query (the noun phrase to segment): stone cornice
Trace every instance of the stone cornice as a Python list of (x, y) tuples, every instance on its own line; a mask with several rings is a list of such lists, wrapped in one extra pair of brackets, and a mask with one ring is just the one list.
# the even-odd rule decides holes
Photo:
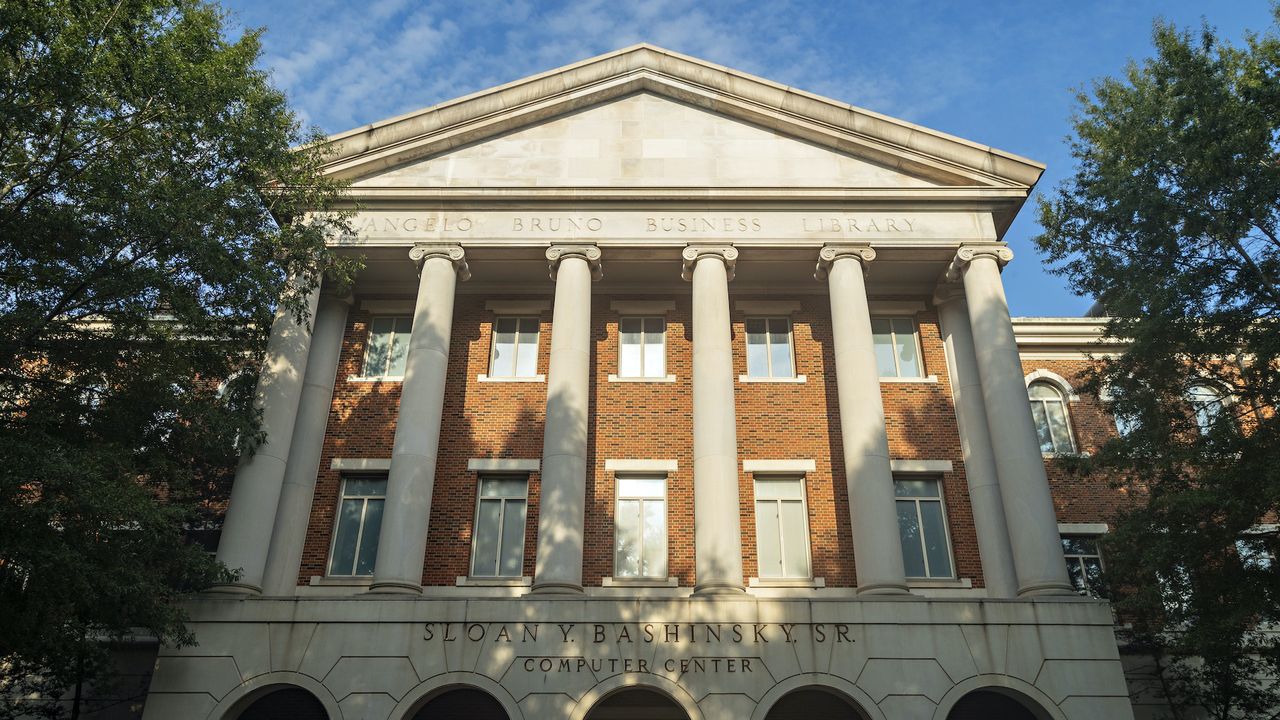
[(601, 260), (602, 252), (597, 246), (589, 244), (557, 244), (547, 249), (545, 255), (548, 261), (548, 267), (551, 279), (555, 279), (558, 266), (564, 259), (576, 257), (586, 261), (591, 271), (592, 279), (597, 281), (603, 278), (603, 273)]
[(420, 274), (425, 261), (432, 258), (440, 258), (450, 261), (453, 265), (460, 281), (470, 280), (470, 270), (465, 258), (465, 252), (461, 246), (452, 244), (439, 244), (417, 243), (409, 250), (409, 257), (416, 265)]
[(732, 281), (734, 277), (738, 252), (732, 245), (689, 245), (682, 251), (683, 267), (681, 278), (687, 281), (691, 281), (694, 267), (699, 260), (708, 257), (716, 257), (724, 263), (726, 269), (728, 280)]

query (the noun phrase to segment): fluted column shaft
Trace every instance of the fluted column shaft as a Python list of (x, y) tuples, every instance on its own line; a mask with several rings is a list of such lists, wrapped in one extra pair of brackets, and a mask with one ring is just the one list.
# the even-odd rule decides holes
[(693, 333), (693, 356), (692, 360), (695, 533), (695, 594), (744, 593), (742, 557), (735, 407), (728, 286), (738, 252), (731, 246), (689, 246), (683, 253), (686, 279), (692, 279)]
[(856, 567), (858, 594), (902, 594), (908, 592), (900, 540), (886, 426), (864, 277), (864, 265), (874, 259), (875, 251), (867, 246), (827, 246), (821, 251), (817, 276), (828, 280), (845, 478), (848, 491)]
[(581, 593), (591, 357), (591, 281), (599, 277), (601, 252), (596, 246), (554, 246), (546, 252), (556, 286), (549, 365), (540, 493), (537, 554), (532, 591), (536, 593)]
[(310, 350), (311, 334), (308, 324), (315, 318), (320, 291), (318, 286), (305, 299), (305, 316), (302, 323), (282, 305), (277, 307), (253, 403), (262, 413), (261, 429), (266, 437), (252, 454), (243, 458), (236, 474), (216, 557), (229, 568), (241, 572), (238, 582), (214, 587), (215, 592), (260, 593), (262, 587), (268, 549), (290, 450)]
[(312, 340), (286, 468), (267, 555), (263, 589), (264, 594), (274, 596), (294, 595), (311, 508), (350, 302), (350, 298), (326, 294), (321, 296), (313, 323)]
[(1018, 583), (1018, 596), (1073, 593), (1064, 561), (1046, 472), (1030, 409), (1021, 363), (1000, 275), (1000, 265), (1012, 260), (1012, 252), (1002, 245), (961, 247), (949, 275), (962, 277), (975, 344), (975, 353), (990, 432), (994, 440), (994, 455), (1002, 502), (1011, 540)]
[(992, 442), (977, 364), (967, 305), (962, 294), (940, 292), (934, 300), (939, 309), (941, 332), (947, 356), (958, 429), (984, 578), (988, 596), (998, 598), (1011, 598), (1017, 595), (1017, 581), (1011, 544), (1001, 496)]
[(371, 592), (420, 593), (439, 444), (456, 284), (459, 279), (466, 280), (469, 275), (462, 248), (456, 246), (416, 245), (409, 255), (419, 265), (420, 280), (406, 362), (388, 480), (386, 501)]

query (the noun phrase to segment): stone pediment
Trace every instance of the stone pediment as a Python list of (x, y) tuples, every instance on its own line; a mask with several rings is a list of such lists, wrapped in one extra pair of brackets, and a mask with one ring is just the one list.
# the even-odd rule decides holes
[(353, 182), (356, 196), (385, 189), (487, 187), (645, 187), (966, 189), (998, 192), (1003, 202), (1019, 206), (1044, 169), (1042, 165), (1018, 156), (652, 46), (638, 45), (331, 137), (325, 144), (332, 153), (324, 172)]

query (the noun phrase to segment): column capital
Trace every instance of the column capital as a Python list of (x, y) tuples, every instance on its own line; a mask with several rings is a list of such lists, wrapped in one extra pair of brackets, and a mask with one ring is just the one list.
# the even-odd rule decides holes
[(724, 263), (729, 280), (734, 279), (738, 250), (731, 245), (689, 245), (682, 251), (683, 267), (681, 276), (683, 280), (688, 281), (692, 279), (693, 268), (700, 259), (707, 257), (717, 257)]
[(583, 259), (588, 265), (591, 271), (592, 280), (599, 280), (603, 277), (602, 266), (602, 252), (597, 246), (588, 244), (555, 244), (546, 250), (546, 256), (551, 279), (555, 280), (558, 267), (562, 260), (575, 257)]
[(820, 250), (818, 262), (814, 274), (815, 279), (821, 281), (826, 279), (833, 264), (838, 260), (844, 258), (853, 258), (860, 262), (865, 272), (867, 265), (878, 256), (876, 252), (869, 244), (859, 243), (857, 244), (838, 244), (826, 245)]
[(946, 274), (946, 278), (950, 281), (957, 281), (963, 276), (963, 272), (973, 260), (984, 257), (991, 257), (1001, 268), (1014, 258), (1013, 251), (1003, 244), (983, 244), (981, 245), (964, 245), (959, 248)]
[(420, 274), (425, 261), (432, 258), (446, 259), (452, 263), (460, 281), (467, 281), (470, 277), (469, 267), (465, 259), (465, 251), (460, 245), (433, 244), (429, 243), (416, 243), (409, 252), (409, 257), (416, 265)]

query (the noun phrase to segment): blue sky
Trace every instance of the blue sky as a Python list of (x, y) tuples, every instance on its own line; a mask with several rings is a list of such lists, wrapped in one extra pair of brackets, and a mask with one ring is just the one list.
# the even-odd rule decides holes
[[(1156, 15), (1186, 27), (1207, 19), (1223, 36), (1237, 41), (1246, 28), (1262, 31), (1272, 27), (1267, 0), (1082, 2), (989, 1), (985, 2), (876, 2), (772, 0), (705, 2), (690, 0), (573, 0), (550, 2), (523, 0), (459, 0), (452, 2), (414, 2), (410, 0), (226, 0), (234, 25), (266, 28), (263, 63), (304, 120), (329, 132), (345, 130), (639, 42), (645, 41), (1035, 159), (1049, 166), (1037, 189), (1049, 190), (1072, 170), (1066, 144), (1074, 90), (1094, 78), (1121, 73), (1128, 61), (1150, 55), (1150, 27)], [(1091, 301), (1071, 294), (1062, 278), (1047, 273), (1030, 240), (1038, 230), (1030, 202), (1006, 236), (1017, 257), (1004, 274), (1014, 315), (1079, 315)]]

